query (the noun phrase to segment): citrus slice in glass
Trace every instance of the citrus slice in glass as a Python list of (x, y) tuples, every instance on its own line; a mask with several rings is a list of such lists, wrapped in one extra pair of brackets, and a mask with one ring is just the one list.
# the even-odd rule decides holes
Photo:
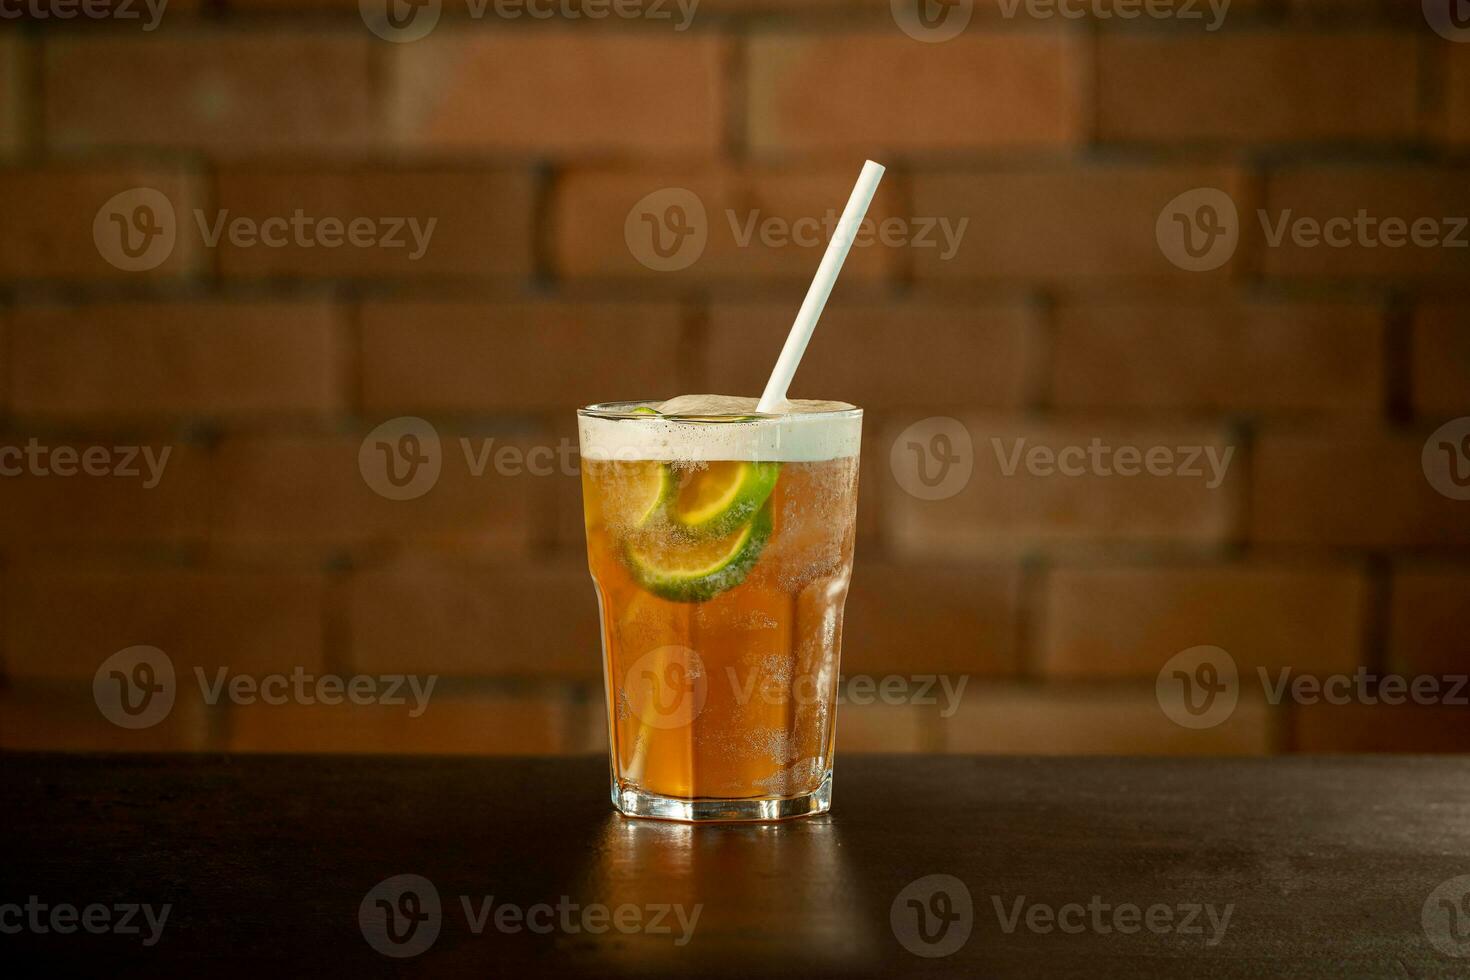
[(772, 519), (769, 508), (761, 508), (750, 521), (730, 534), (717, 538), (693, 539), (683, 535), (650, 533), (634, 536), (625, 546), (624, 559), (636, 582), (646, 590), (664, 599), (679, 602), (703, 602), (742, 583), (756, 563), (771, 533)]
[(771, 496), (779, 474), (780, 464), (775, 462), (719, 461), (685, 473), (669, 509), (669, 519), (677, 528), (696, 538), (719, 538), (732, 534), (749, 521)]

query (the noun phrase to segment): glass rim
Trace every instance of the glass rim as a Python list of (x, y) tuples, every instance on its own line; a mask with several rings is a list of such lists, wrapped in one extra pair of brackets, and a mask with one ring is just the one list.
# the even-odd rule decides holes
[(678, 414), (656, 415), (634, 411), (635, 409), (659, 404), (661, 400), (646, 399), (595, 403), (577, 408), (578, 417), (634, 422), (671, 421), (694, 424), (725, 425), (747, 425), (863, 417), (863, 409), (859, 407), (787, 414), (769, 414), (755, 413), (737, 416), (709, 416)]

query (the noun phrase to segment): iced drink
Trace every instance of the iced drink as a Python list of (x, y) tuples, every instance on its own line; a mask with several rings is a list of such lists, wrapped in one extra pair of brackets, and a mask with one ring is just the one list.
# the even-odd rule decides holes
[(796, 401), (782, 415), (756, 415), (754, 399), (684, 395), (664, 403), (621, 403), (592, 406), (579, 412), (584, 502), (590, 567), (600, 603), (614, 805), (626, 815), (689, 820), (776, 819), (826, 811), (830, 800), (842, 618), (853, 558), (861, 411), (845, 403)]

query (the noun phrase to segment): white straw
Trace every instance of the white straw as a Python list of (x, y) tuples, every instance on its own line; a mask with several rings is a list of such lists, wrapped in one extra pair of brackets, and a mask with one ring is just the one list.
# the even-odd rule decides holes
[(758, 413), (779, 414), (785, 406), (787, 391), (874, 195), (885, 168), (871, 160), (866, 161), (812, 283), (792, 326), (757, 408)]

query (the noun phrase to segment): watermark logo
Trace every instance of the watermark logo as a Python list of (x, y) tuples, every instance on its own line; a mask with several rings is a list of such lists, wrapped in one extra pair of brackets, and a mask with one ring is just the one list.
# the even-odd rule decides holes
[(0, 0), (0, 20), (16, 20), (23, 17), (38, 21), (84, 19), (128, 21), (144, 20), (142, 27), (143, 32), (151, 32), (157, 28), (166, 10), (168, 0)]
[(368, 487), (381, 496), (396, 501), (416, 499), (429, 492), (438, 481), (442, 468), (442, 451), (439, 435), (432, 424), (419, 417), (405, 416), (388, 420), (377, 427), (365, 437), (359, 449), (358, 460), (359, 471)]
[(173, 205), (163, 193), (153, 188), (137, 187), (119, 193), (108, 199), (95, 214), (93, 225), (93, 239), (99, 253), (108, 263), (121, 270), (132, 272), (151, 270), (159, 266), (172, 254), (177, 239), (177, 223)]
[(1204, 480), (1205, 489), (1214, 490), (1223, 485), (1236, 447), (1227, 445), (1222, 452), (1214, 446), (1194, 445), (1112, 446), (1096, 436), (1086, 445), (1029, 445), (1025, 438), (1014, 439), (1008, 448), (1004, 439), (993, 436), (990, 440), (1001, 476), (1014, 477), (1023, 467), (1029, 475), (1037, 477), (1136, 477), (1142, 475)]
[[(421, 497), (434, 487), (442, 474), (445, 458), (440, 437), (430, 422), (418, 417), (405, 416), (385, 421), (365, 437), (359, 448), (358, 460), (360, 473), (371, 490), (388, 499), (402, 501)], [(474, 478), (483, 478), (490, 472), (506, 477), (578, 476), (580, 471), (577, 441), (562, 436), (555, 445), (546, 444), (524, 445), (514, 441), (501, 441), (494, 437), (461, 437), (456, 440), (467, 473)]]
[[(236, 248), (344, 248), (402, 250), (407, 261), (417, 261), (427, 254), (438, 219), (409, 216), (314, 216), (297, 207), (288, 215), (265, 216), (233, 215), (227, 208), (215, 211), (212, 216), (197, 208), (191, 212), (202, 245), (213, 250), (225, 242)], [(97, 249), (106, 261), (123, 271), (146, 271), (161, 265), (175, 249), (179, 223), (171, 202), (155, 188), (140, 187), (119, 193), (105, 202), (94, 217), (93, 236)]]
[[(958, 711), (970, 675), (931, 674), (889, 675), (856, 674), (839, 676), (836, 698), (838, 704), (870, 705), (876, 703), (895, 706), (907, 705), (940, 707), (939, 718), (949, 719)], [(826, 704), (831, 698), (830, 689), (820, 674), (809, 672), (774, 671), (764, 667), (743, 670), (733, 665), (724, 667), (724, 676), (735, 703), (741, 706), (757, 702), (774, 707), (790, 705), (803, 706)]]
[(1232, 198), (1224, 191), (1214, 188), (1195, 188), (1173, 198), (1161, 211), (1156, 222), (1156, 240), (1164, 256), (1174, 265), (1188, 271), (1203, 272), (1218, 268), (1230, 260), (1238, 247), (1240, 226), (1238, 211)]
[(1470, 956), (1470, 875), (1462, 875), (1444, 881), (1434, 889), (1426, 899), (1421, 909), (1421, 923), (1425, 936), (1438, 951), (1450, 957), (1459, 958)]
[[(564, 894), (555, 902), (540, 902), (526, 906), (497, 900), (495, 895), (458, 895), (458, 901), (468, 933), (480, 937), (489, 927), (502, 934), (530, 933), (544, 936), (552, 933), (601, 935), (613, 931), (626, 935), (640, 934), (672, 936), (673, 945), (683, 947), (691, 941), (704, 904), (661, 903), (608, 905), (599, 902), (581, 903)], [(414, 874), (399, 874), (383, 880), (368, 891), (358, 906), (358, 923), (365, 940), (377, 951), (392, 958), (409, 958), (425, 952), (437, 940), (447, 916), (436, 888), (427, 878)]]
[(1156, 680), (1156, 699), (1163, 713), (1174, 723), (1188, 729), (1209, 729), (1224, 723), (1233, 713), (1239, 700), (1240, 686), (1236, 663), (1228, 652), (1219, 647), (1203, 645), (1184, 650), (1170, 658), (1159, 671)]
[(711, 220), (699, 195), (685, 188), (665, 188), (646, 195), (635, 204), (625, 218), (624, 239), (633, 257), (647, 268), (660, 272), (685, 270), (702, 256), (712, 234), (728, 232), (730, 245), (739, 250), (754, 247), (819, 249), (840, 238), (859, 250), (877, 245), (887, 248), (935, 249), (941, 261), (948, 261), (957, 254), (971, 219), (967, 218), (890, 216), (882, 219), (868, 218), (845, 226), (837, 209), (793, 218), (770, 214), (758, 208), (740, 211), (729, 207), (722, 212), (723, 222)]
[(1069, 20), (1091, 19), (1105, 21), (1113, 19), (1134, 20), (1143, 17), (1158, 20), (1204, 21), (1208, 13), (1210, 20), (1203, 26), (1206, 32), (1215, 32), (1223, 25), (1231, 4), (1231, 0), (1138, 0), (1130, 3), (1117, 0), (998, 0), (1002, 16), (1013, 20), (1023, 7), (1027, 18), (1033, 20), (1047, 20), (1058, 17)]
[(118, 903), (110, 905), (94, 903), (82, 907), (69, 903), (45, 903), (36, 895), (30, 895), (24, 906), (18, 903), (0, 904), (0, 934), (13, 935), (25, 932), (41, 935), (52, 933), (67, 935), (80, 930), (92, 935), (111, 934), (129, 936), (143, 935), (143, 926), (148, 929), (140, 944), (149, 948), (158, 944), (173, 906), (169, 902), (156, 907), (147, 903)]
[(932, 501), (950, 498), (961, 492), (968, 484), (973, 474), (974, 462), (973, 442), (968, 428), (957, 419), (950, 417), (930, 417), (911, 424), (900, 433), (890, 448), (890, 468), (900, 487), (916, 499)]
[(640, 199), (629, 212), (625, 221), (625, 240), (632, 255), (645, 267), (658, 272), (678, 271), (689, 267), (701, 257), (708, 242), (709, 224), (702, 200), (693, 192), (684, 188), (665, 188), (653, 192)]
[[(332, 674), (316, 675), (297, 665), (290, 672), (261, 675), (231, 674), (228, 667), (218, 667), (211, 678), (201, 666), (192, 668), (203, 701), (212, 707), (225, 698), (235, 705), (265, 704), (275, 706), (288, 704), (337, 706), (343, 703), (408, 707), (408, 718), (419, 718), (426, 710), (439, 677), (397, 674), (340, 676)], [(175, 703), (178, 686), (173, 662), (161, 649), (141, 644), (118, 652), (105, 660), (94, 675), (93, 698), (103, 716), (118, 726), (129, 729), (149, 728), (165, 719)]]
[[(473, 20), (483, 20), (489, 17), (505, 21), (602, 20), (612, 17), (628, 20), (670, 21), (675, 32), (684, 32), (691, 26), (700, 0), (463, 0), (463, 13)], [(424, 38), (436, 28), (441, 17), (443, 0), (359, 0), (359, 12), (367, 28), (381, 39), (396, 43), (412, 42)]]
[(24, 445), (0, 445), (0, 477), (70, 478), (79, 476), (139, 479), (143, 488), (150, 490), (159, 485), (172, 452), (172, 446), (153, 447), (144, 445), (88, 446), (83, 448), (67, 445), (47, 446), (34, 437), (30, 437)]
[(890, 923), (894, 936), (904, 948), (915, 955), (926, 958), (937, 958), (949, 956), (961, 949), (969, 939), (974, 923), (972, 896), (964, 882), (955, 876), (944, 874), (932, 874), (911, 882), (898, 893), (890, 907)]
[(1421, 456), (1421, 467), (1430, 486), (1443, 496), (1456, 500), (1470, 500), (1470, 417), (1462, 417), (1450, 421), (1439, 427), (1425, 442)]
[[(1297, 214), (1293, 207), (1272, 212), (1260, 207), (1256, 213), (1265, 247), (1312, 249), (1324, 247), (1333, 249), (1470, 248), (1470, 217), (1452, 215), (1407, 217), (1376, 214), (1362, 207), (1354, 213), (1319, 217)], [(1177, 196), (1161, 211), (1156, 224), (1156, 237), (1162, 253), (1175, 265), (1189, 271), (1208, 271), (1220, 267), (1233, 256), (1239, 241), (1240, 221), (1235, 203), (1227, 193), (1213, 188), (1198, 188)]]
[(890, 10), (895, 23), (909, 37), (925, 43), (941, 43), (959, 36), (968, 26), (974, 14), (974, 0), (890, 0)]
[(1101, 895), (1094, 895), (1085, 903), (1074, 901), (1057, 905), (1029, 900), (1023, 895), (1015, 896), (1008, 901), (999, 895), (991, 895), (991, 901), (1001, 930), (1009, 936), (1023, 925), (1027, 931), (1043, 935), (1057, 933), (1076, 935), (1089, 932), (1097, 935), (1149, 933), (1156, 935), (1201, 936), (1205, 947), (1214, 947), (1224, 940), (1235, 903), (1223, 904), (1187, 902), (1174, 904), (1155, 903), (1144, 906), (1134, 903), (1113, 903), (1104, 900)]
[(153, 646), (139, 645), (118, 651), (104, 661), (94, 675), (93, 686), (94, 701), (103, 716), (118, 727), (134, 730), (152, 727), (165, 719), (171, 711), (175, 701), (177, 690), (175, 672), (171, 659), (161, 650)]
[(432, 882), (422, 876), (414, 874), (399, 874), (385, 879), (369, 890), (360, 903), (358, 911), (358, 924), (364, 938), (373, 949), (391, 958), (407, 958), (419, 955), (431, 947), (439, 935), (443, 918), (439, 893)]
[(442, 13), (442, 0), (358, 0), (359, 12), (364, 23), (371, 32), (383, 40), (395, 43), (405, 43), (419, 40), (427, 36), (437, 25)]
[(695, 650), (678, 645), (667, 645), (650, 650), (635, 660), (628, 669), (622, 691), (628, 708), (647, 727), (661, 730), (680, 729), (688, 726), (703, 712), (708, 696), (708, 678), (703, 661)]
[(1459, 42), (1470, 41), (1470, 0), (1422, 0), (1423, 11), (1427, 22), (1436, 33), (1450, 41)]

